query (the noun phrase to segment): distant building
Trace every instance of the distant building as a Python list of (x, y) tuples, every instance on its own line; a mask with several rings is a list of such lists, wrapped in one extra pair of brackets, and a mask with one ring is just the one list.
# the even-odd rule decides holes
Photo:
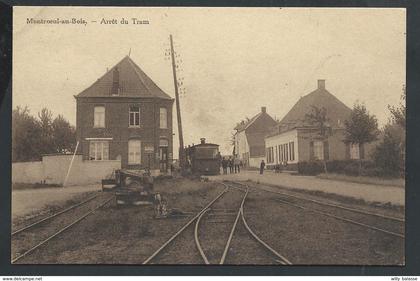
[[(266, 162), (268, 167), (287, 162), (288, 168), (295, 169), (297, 162), (315, 160), (337, 160), (365, 158), (366, 154), (365, 147), (354, 144), (344, 143), (344, 123), (349, 117), (351, 113), (351, 109), (326, 90), (325, 85), (325, 80), (318, 80), (318, 88), (312, 92), (300, 98), (298, 101), (273, 130), (265, 139), (266, 153)], [(307, 121), (306, 114), (312, 113), (313, 107), (321, 108), (325, 108), (327, 112), (328, 122), (332, 133), (326, 142), (319, 137), (319, 130)]]
[(148, 167), (152, 170), (166, 172), (172, 157), (172, 109), (174, 100), (164, 92), (132, 61), (130, 57), (126, 56), (89, 87), (76, 96), (77, 108), (76, 133), (79, 144), (78, 152), (83, 154), (83, 159), (95, 161), (121, 160), (121, 167), (131, 169), (139, 169)]
[(240, 158), (246, 167), (259, 167), (261, 160), (265, 159), (265, 144), (264, 139), (267, 133), (269, 133), (272, 127), (278, 123), (266, 112), (266, 107), (262, 107), (261, 112), (256, 115), (246, 122), (244, 120), (233, 129), (236, 130), (234, 137), (234, 152), (236, 156)]

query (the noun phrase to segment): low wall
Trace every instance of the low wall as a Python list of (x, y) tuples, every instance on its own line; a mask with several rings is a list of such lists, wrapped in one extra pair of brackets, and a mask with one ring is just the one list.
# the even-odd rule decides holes
[(43, 164), (40, 160), (36, 162), (31, 162), (13, 163), (12, 166), (12, 182), (17, 183), (39, 183), (44, 180), (43, 171)]
[[(36, 183), (44, 181), (48, 184), (56, 184), (63, 185), (72, 159), (72, 155), (48, 155), (43, 157), (42, 162), (12, 163), (12, 182), (17, 183)], [(89, 184), (100, 183), (102, 179), (112, 174), (113, 171), (121, 168), (121, 160), (90, 161), (83, 161), (82, 155), (77, 155), (76, 154), (65, 185), (85, 185)]]

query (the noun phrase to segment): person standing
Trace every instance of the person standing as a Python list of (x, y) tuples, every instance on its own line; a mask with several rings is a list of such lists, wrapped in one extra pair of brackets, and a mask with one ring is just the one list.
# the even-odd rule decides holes
[(227, 173), (227, 169), (228, 163), (227, 163), (228, 161), (223, 157), (222, 161), (220, 162), (222, 162), (223, 174), (226, 175)]
[(262, 175), (264, 171), (265, 165), (265, 163), (263, 159), (260, 164), (260, 174)]
[(232, 157), (229, 157), (228, 164), (230, 174), (234, 173), (233, 172), (233, 161)]
[(234, 167), (235, 173), (240, 173), (240, 162), (241, 162), (239, 158), (237, 157), (235, 157), (234, 162)]

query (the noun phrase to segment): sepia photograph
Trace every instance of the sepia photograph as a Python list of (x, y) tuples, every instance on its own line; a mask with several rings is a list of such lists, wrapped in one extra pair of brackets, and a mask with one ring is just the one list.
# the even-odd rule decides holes
[(330, 8), (90, 7), (14, 6), (13, 11), (11, 245), (10, 263), (18, 265), (38, 264), (165, 265), (268, 265), (275, 266), (312, 265), (405, 266), (406, 90), (406, 8)]

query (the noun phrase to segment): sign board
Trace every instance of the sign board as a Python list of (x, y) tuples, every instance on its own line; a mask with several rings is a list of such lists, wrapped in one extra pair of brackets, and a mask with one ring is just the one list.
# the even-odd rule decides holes
[(154, 151), (154, 147), (151, 145), (145, 145), (144, 149), (146, 153), (153, 153)]

